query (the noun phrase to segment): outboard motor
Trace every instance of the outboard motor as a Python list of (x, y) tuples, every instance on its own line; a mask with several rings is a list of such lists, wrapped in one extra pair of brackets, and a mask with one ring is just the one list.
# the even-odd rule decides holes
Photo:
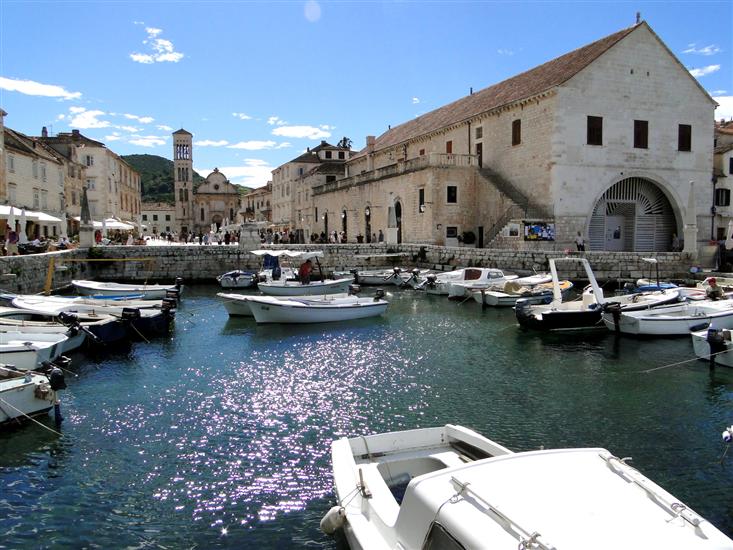
[(67, 326), (74, 326), (79, 324), (78, 316), (73, 313), (67, 312), (60, 312), (58, 316), (59, 321), (63, 324)]
[(180, 291), (177, 287), (176, 289), (167, 289), (165, 293), (165, 298), (171, 298), (177, 300), (181, 299), (180, 298)]
[(374, 300), (375, 302), (380, 300), (381, 299), (385, 296), (385, 293), (383, 289), (381, 288), (377, 288), (375, 293)]
[(725, 338), (722, 330), (710, 328), (708, 330), (706, 339), (709, 345), (709, 349), (710, 355), (709, 359), (710, 363), (710, 369), (715, 369), (715, 359), (718, 353), (726, 352), (726, 347)]
[(524, 326), (523, 321), (531, 318), (532, 317), (530, 300), (526, 298), (521, 298), (516, 301), (515, 308), (516, 317), (520, 321), (520, 325)]
[(57, 366), (53, 366), (50, 372), (47, 376), (49, 380), (49, 384), (52, 390), (55, 391), (68, 388), (67, 387), (62, 369)]
[(350, 270), (350, 272), (353, 276), (354, 278), (354, 283), (358, 285), (360, 281), (359, 280), (358, 269), (354, 269)]
[(135, 308), (122, 308), (121, 319), (124, 321), (130, 321), (137, 320), (141, 318), (141, 314), (139, 309)]
[(166, 314), (173, 315), (177, 306), (177, 303), (175, 299), (166, 297), (162, 300), (161, 307), (161, 311)]
[(348, 288), (348, 294), (351, 295), (357, 295), (361, 292), (361, 288), (360, 285), (356, 284), (350, 284)]
[(180, 277), (176, 277), (175, 281), (175, 285), (176, 289), (180, 291), (182, 289), (183, 283), (183, 279)]
[(437, 276), (434, 274), (430, 274), (426, 276), (427, 285), (431, 287), (435, 287), (436, 285), (437, 280)]
[(67, 332), (66, 330), (65, 334), (68, 338), (72, 338), (78, 335), (81, 330), (81, 328), (78, 323), (77, 324), (69, 326)]
[(603, 309), (605, 312), (610, 313), (613, 319), (615, 332), (618, 333), (620, 332), (620, 328), (619, 324), (621, 311), (621, 304), (617, 302), (611, 302), (603, 305)]

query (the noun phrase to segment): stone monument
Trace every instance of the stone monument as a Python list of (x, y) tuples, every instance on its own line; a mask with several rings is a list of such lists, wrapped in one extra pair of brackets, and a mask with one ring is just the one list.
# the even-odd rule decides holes
[(79, 240), (80, 247), (91, 247), (95, 246), (94, 230), (93, 223), (91, 219), (86, 186), (83, 188), (83, 192), (81, 206)]

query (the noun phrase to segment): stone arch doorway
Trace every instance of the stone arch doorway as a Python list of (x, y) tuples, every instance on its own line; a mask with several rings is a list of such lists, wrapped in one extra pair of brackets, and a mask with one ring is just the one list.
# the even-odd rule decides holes
[(323, 215), (324, 227), (324, 231), (326, 235), (326, 242), (328, 242), (329, 233), (328, 220), (328, 214), (326, 211)]
[(638, 177), (624, 178), (610, 187), (597, 202), (591, 215), (588, 234), (590, 250), (623, 251), (633, 251), (646, 252), (671, 250), (672, 237), (678, 230), (678, 225), (674, 210), (668, 198), (659, 186), (649, 179)]
[(212, 221), (216, 226), (217, 231), (221, 228), (223, 220), (222, 216), (218, 214), (217, 214), (212, 217)]
[(370, 206), (367, 206), (364, 211), (365, 227), (365, 232), (366, 242), (369, 243), (372, 241), (371, 236), (371, 211)]
[(347, 230), (348, 226), (348, 222), (347, 213), (346, 209), (343, 209), (341, 213), (342, 223), (342, 230), (344, 234), (348, 235), (348, 231)]
[(402, 209), (401, 202), (397, 201), (395, 204), (395, 213), (397, 228), (397, 244), (402, 243)]

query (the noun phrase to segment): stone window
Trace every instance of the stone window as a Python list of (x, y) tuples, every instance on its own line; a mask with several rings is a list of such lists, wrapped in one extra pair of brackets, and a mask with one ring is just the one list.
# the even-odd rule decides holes
[(587, 145), (603, 145), (603, 117), (593, 116), (587, 116)]
[(142, 214), (142, 219), (143, 221), (147, 221), (148, 217), (147, 214)]
[(715, 191), (715, 205), (718, 206), (725, 207), (730, 206), (730, 198), (731, 192), (729, 189), (721, 188), (717, 188)]
[(41, 177), (42, 181), (46, 182), (47, 180), (47, 168), (45, 163), (41, 163), (40, 168), (41, 166)]
[(327, 175), (326, 178), (326, 183), (334, 182), (336, 180), (336, 176), (334, 175)]
[(338, 154), (338, 158), (342, 160), (345, 159), (345, 153), (344, 151), (340, 151)]
[(89, 190), (94, 190), (95, 188), (95, 182), (94, 178), (90, 178), (86, 179), (86, 185)]
[(166, 214), (165, 217), (165, 221), (169, 221), (171, 220), (171, 216), (168, 214)]
[(733, 157), (730, 157), (729, 160), (729, 174), (733, 174)]
[(204, 208), (201, 208), (200, 211), (200, 217), (201, 221), (205, 221), (205, 217)]
[(678, 151), (691, 151), (691, 125), (685, 124), (678, 124)]
[(483, 130), (482, 126), (478, 126), (475, 130), (475, 138), (478, 139), (482, 139), (483, 135)]
[(34, 188), (33, 191), (33, 207), (37, 209), (40, 208), (40, 193), (38, 188)]
[(6, 158), (8, 158), (8, 170), (11, 174), (15, 172), (15, 161), (14, 156), (10, 155)]
[(425, 209), (425, 189), (421, 187), (418, 191), (419, 196), (418, 201), (418, 211), (419, 213), (423, 213)]
[(449, 185), (448, 187), (447, 185), (447, 192), (446, 199), (447, 203), (449, 203), (453, 204), (457, 203), (457, 186), (453, 185)]
[(72, 191), (71, 194), (71, 199), (72, 205), (76, 205), (77, 203), (77, 195), (75, 191)]
[(15, 204), (17, 199), (17, 185), (14, 183), (9, 183), (8, 186), (8, 199), (11, 204)]
[(36, 160), (32, 161), (32, 175), (34, 179), (38, 179), (38, 164)]
[(95, 166), (94, 165), (94, 159), (93, 155), (86, 155), (85, 158), (85, 162), (87, 167)]
[(642, 120), (634, 120), (634, 148), (648, 149), (648, 121)]
[(327, 159), (331, 159), (332, 157), (332, 152), (330, 151), (325, 151), (325, 158)]
[(157, 214), (153, 214), (153, 221), (158, 221), (158, 216)]
[(512, 122), (512, 145), (515, 146), (521, 144), (521, 119), (517, 119)]
[(448, 140), (450, 141), (446, 141), (446, 153), (448, 154), (452, 154), (452, 140)]
[(425, 150), (424, 148), (419, 150), (419, 156), (424, 156), (425, 154)]
[(458, 228), (455, 226), (447, 226), (446, 229), (446, 238), (457, 238), (458, 236)]

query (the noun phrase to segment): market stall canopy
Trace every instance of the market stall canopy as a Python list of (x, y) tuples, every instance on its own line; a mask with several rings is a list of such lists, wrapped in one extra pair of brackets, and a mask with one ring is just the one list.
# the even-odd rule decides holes
[(284, 249), (282, 250), (264, 250), (254, 250), (250, 252), (253, 254), (259, 256), (269, 255), (275, 257), (285, 256), (293, 258), (298, 258), (307, 259), (317, 257), (323, 257), (324, 255), (323, 251), (296, 251)]
[[(97, 229), (101, 229), (105, 226), (107, 230), (113, 229), (128, 230), (136, 229), (133, 225), (118, 221), (112, 218), (108, 218), (101, 222), (92, 220), (93, 227)], [(80, 217), (76, 215), (73, 219), (80, 222)]]
[[(61, 223), (63, 220), (59, 218), (43, 212), (29, 211), (25, 211), (26, 219), (27, 221), (42, 222)], [(8, 205), (0, 205), (0, 219), (9, 219), (11, 215), (11, 207), (13, 210), (13, 216), (19, 217), (22, 211), (22, 209)]]

